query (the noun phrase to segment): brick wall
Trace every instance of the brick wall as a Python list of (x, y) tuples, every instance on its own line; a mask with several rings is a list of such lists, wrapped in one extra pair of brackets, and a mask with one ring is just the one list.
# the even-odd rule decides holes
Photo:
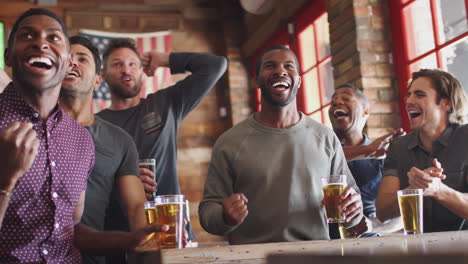
[(330, 26), (330, 34), (332, 58), (332, 62), (334, 69), (335, 86), (347, 83), (351, 83), (362, 89), (369, 99), (371, 113), (367, 125), (367, 132), (370, 137), (374, 138), (400, 126), (398, 99), (398, 88), (395, 81), (394, 65), (392, 64), (390, 30), (388, 12), (388, 3), (384, 0), (327, 0), (327, 7)]

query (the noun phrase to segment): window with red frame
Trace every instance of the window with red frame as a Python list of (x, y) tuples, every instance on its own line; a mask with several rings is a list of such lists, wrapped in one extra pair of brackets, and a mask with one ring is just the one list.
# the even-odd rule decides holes
[(404, 105), (404, 100), (407, 90), (407, 85), (412, 73), (422, 68), (438, 68), (449, 72), (457, 78), (468, 93), (468, 74), (466, 74), (466, 65), (468, 65), (468, 25), (467, 16), (468, 0), (396, 0), (389, 2), (392, 21), (392, 33), (394, 45), (394, 58), (400, 90), (400, 106), (403, 128), (409, 131), (409, 124)]
[[(298, 109), (319, 122), (331, 126), (328, 116), (328, 110), (334, 89), (333, 70), (331, 62), (328, 18), (326, 13), (324, 0), (311, 0), (307, 5), (298, 12), (288, 24), (282, 26), (277, 31), (255, 54), (252, 61), (252, 70), (255, 71), (255, 63), (260, 53), (267, 47), (276, 44), (288, 46), (294, 52), (298, 58), (300, 66), (300, 75), (302, 79), (302, 86), (298, 93), (297, 98)], [(260, 110), (260, 92), (257, 88), (257, 110)]]

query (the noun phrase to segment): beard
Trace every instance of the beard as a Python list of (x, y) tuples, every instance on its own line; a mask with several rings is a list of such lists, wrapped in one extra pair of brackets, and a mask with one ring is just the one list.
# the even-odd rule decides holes
[(126, 86), (122, 85), (119, 83), (113, 83), (106, 80), (106, 82), (111, 92), (111, 94), (113, 94), (118, 97), (121, 98), (127, 99), (128, 98), (132, 98), (136, 96), (140, 93), (142, 85), (142, 81), (138, 80), (133, 86)]
[(271, 105), (275, 107), (285, 107), (291, 103), (296, 97), (299, 88), (294, 86), (290, 88), (291, 90), (287, 98), (283, 99), (277, 99), (273, 97), (272, 92), (268, 90), (269, 89), (265, 87), (265, 85), (260, 86), (260, 87), (263, 99)]

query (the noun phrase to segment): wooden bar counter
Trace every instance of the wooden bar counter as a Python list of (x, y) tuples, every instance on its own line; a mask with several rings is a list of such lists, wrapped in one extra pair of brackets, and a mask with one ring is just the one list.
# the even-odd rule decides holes
[(296, 254), (346, 256), (377, 256), (432, 255), (468, 255), (468, 231), (458, 231), (454, 232), (446, 232), (430, 233), (418, 235), (395, 235), (380, 237), (350, 239), (338, 240), (329, 240), (273, 243), (242, 245), (234, 245), (178, 249), (173, 249), (161, 250), (162, 260), (163, 264), (179, 263), (267, 263), (266, 259), (268, 255), (275, 254)]

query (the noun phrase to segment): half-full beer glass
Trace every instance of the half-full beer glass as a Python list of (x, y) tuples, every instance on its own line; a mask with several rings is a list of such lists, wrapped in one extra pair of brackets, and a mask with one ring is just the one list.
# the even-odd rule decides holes
[(347, 183), (346, 175), (331, 175), (321, 178), (322, 188), (324, 195), (324, 202), (326, 209), (328, 223), (341, 223), (346, 222), (341, 212), (338, 207), (340, 200), (339, 196), (343, 193)]
[[(139, 164), (139, 168), (144, 168), (149, 170), (153, 172), (154, 176), (153, 180), (156, 182), (156, 166), (155, 168), (156, 163), (155, 159), (140, 159)], [(147, 200), (152, 200), (156, 197), (156, 193), (154, 192), (152, 192), (152, 197)]]
[(423, 189), (407, 189), (397, 191), (398, 200), (399, 204), (400, 211), (404, 226), (404, 234), (418, 234), (423, 233)]
[(184, 195), (161, 195), (155, 197), (156, 218), (156, 222), (159, 224), (169, 225), (169, 230), (166, 232), (160, 232), (160, 238), (161, 248), (182, 248), (183, 246), (184, 213), (185, 199)]

